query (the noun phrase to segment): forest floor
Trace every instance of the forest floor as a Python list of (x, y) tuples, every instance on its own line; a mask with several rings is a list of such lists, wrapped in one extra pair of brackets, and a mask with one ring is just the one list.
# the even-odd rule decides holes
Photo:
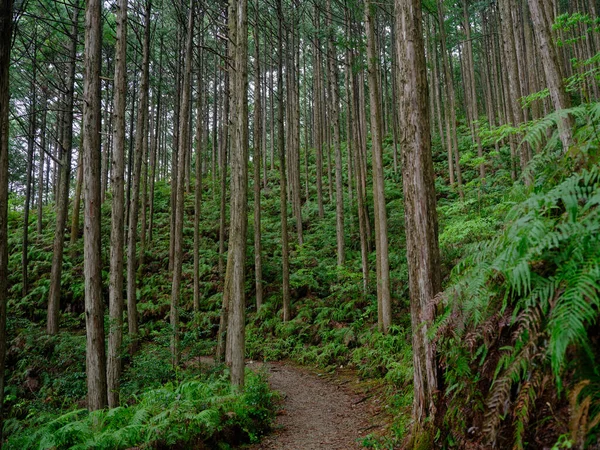
[(286, 362), (256, 363), (249, 365), (268, 371), (271, 388), (281, 394), (280, 407), (272, 434), (264, 437), (261, 442), (244, 448), (248, 450), (325, 450), (346, 450), (363, 448), (360, 442), (369, 434), (385, 428), (387, 420), (380, 396), (381, 390), (359, 380), (353, 371), (342, 369), (333, 374), (326, 374)]

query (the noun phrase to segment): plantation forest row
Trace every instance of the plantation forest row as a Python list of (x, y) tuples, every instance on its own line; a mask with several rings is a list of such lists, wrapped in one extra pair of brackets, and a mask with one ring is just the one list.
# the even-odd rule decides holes
[(256, 361), (288, 361), (334, 375), (344, 369), (382, 399), (383, 425), (359, 440), (363, 447), (385, 449), (587, 449), (600, 448), (600, 215), (600, 24), (598, 0), (228, 0), (0, 0), (0, 446), (10, 449), (232, 448), (258, 442), (271, 431), (282, 396), (270, 390), (267, 371), (247, 368)]

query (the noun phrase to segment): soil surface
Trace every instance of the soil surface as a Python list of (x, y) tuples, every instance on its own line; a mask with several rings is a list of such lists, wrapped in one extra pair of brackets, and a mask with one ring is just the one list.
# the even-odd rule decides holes
[[(347, 450), (364, 448), (359, 444), (362, 438), (373, 431), (372, 419), (379, 408), (366, 396), (350, 388), (352, 381), (326, 376), (286, 362), (265, 363), (269, 375), (271, 388), (281, 393), (281, 403), (272, 434), (264, 437), (260, 443), (245, 448), (249, 450)], [(263, 365), (254, 363), (255, 368)]]

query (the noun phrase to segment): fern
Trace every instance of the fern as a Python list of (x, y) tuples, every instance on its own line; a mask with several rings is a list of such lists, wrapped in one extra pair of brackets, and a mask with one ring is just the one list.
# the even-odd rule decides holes
[(141, 395), (138, 404), (89, 413), (85, 410), (73, 411), (47, 422), (33, 432), (29, 430), (10, 436), (6, 444), (7, 449), (27, 450), (32, 449), (113, 450), (130, 448), (144, 444), (148, 446), (181, 444), (212, 437), (228, 420), (255, 436), (260, 431), (260, 427), (267, 427), (273, 415), (272, 397), (265, 380), (258, 375), (248, 373), (247, 390), (260, 394), (251, 398), (246, 395), (231, 395), (228, 383), (222, 380), (210, 381), (190, 380), (176, 386), (168, 384), (158, 389), (148, 391)]
[[(557, 386), (562, 386), (567, 368), (573, 365), (572, 357), (566, 358), (568, 348), (578, 348), (593, 361), (593, 350), (588, 339), (588, 328), (597, 322), (600, 299), (600, 170), (595, 167), (570, 176), (545, 192), (538, 192), (514, 206), (507, 216), (509, 224), (500, 236), (472, 246), (467, 256), (454, 270), (454, 284), (439, 298), (446, 306), (446, 312), (437, 323), (437, 341), (445, 358), (442, 362), (446, 368), (447, 395), (455, 399), (472, 398), (476, 389), (469, 383), (475, 368), (494, 378), (491, 386), (482, 385), (486, 395), (483, 431), (490, 447), (496, 446), (503, 426), (512, 426), (513, 449), (524, 448), (524, 436), (535, 399), (535, 388), (541, 368), (549, 366)], [(466, 426), (465, 419), (454, 411), (446, 416), (458, 427)], [(580, 109), (570, 114), (584, 114)], [(600, 110), (594, 105), (594, 115)], [(491, 354), (501, 355), (490, 359)], [(458, 436), (461, 429), (454, 429)], [(558, 113), (553, 120), (561, 117)]]

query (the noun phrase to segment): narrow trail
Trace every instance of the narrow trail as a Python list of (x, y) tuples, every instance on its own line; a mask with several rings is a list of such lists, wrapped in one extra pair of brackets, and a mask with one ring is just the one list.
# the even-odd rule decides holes
[(363, 448), (358, 441), (371, 432), (375, 426), (371, 425), (372, 418), (377, 414), (378, 407), (374, 405), (366, 397), (354, 392), (345, 384), (341, 384), (319, 376), (303, 368), (280, 362), (267, 364), (271, 388), (282, 394), (281, 409), (276, 419), (273, 433), (263, 438), (260, 443), (245, 448), (253, 450), (346, 450)]

